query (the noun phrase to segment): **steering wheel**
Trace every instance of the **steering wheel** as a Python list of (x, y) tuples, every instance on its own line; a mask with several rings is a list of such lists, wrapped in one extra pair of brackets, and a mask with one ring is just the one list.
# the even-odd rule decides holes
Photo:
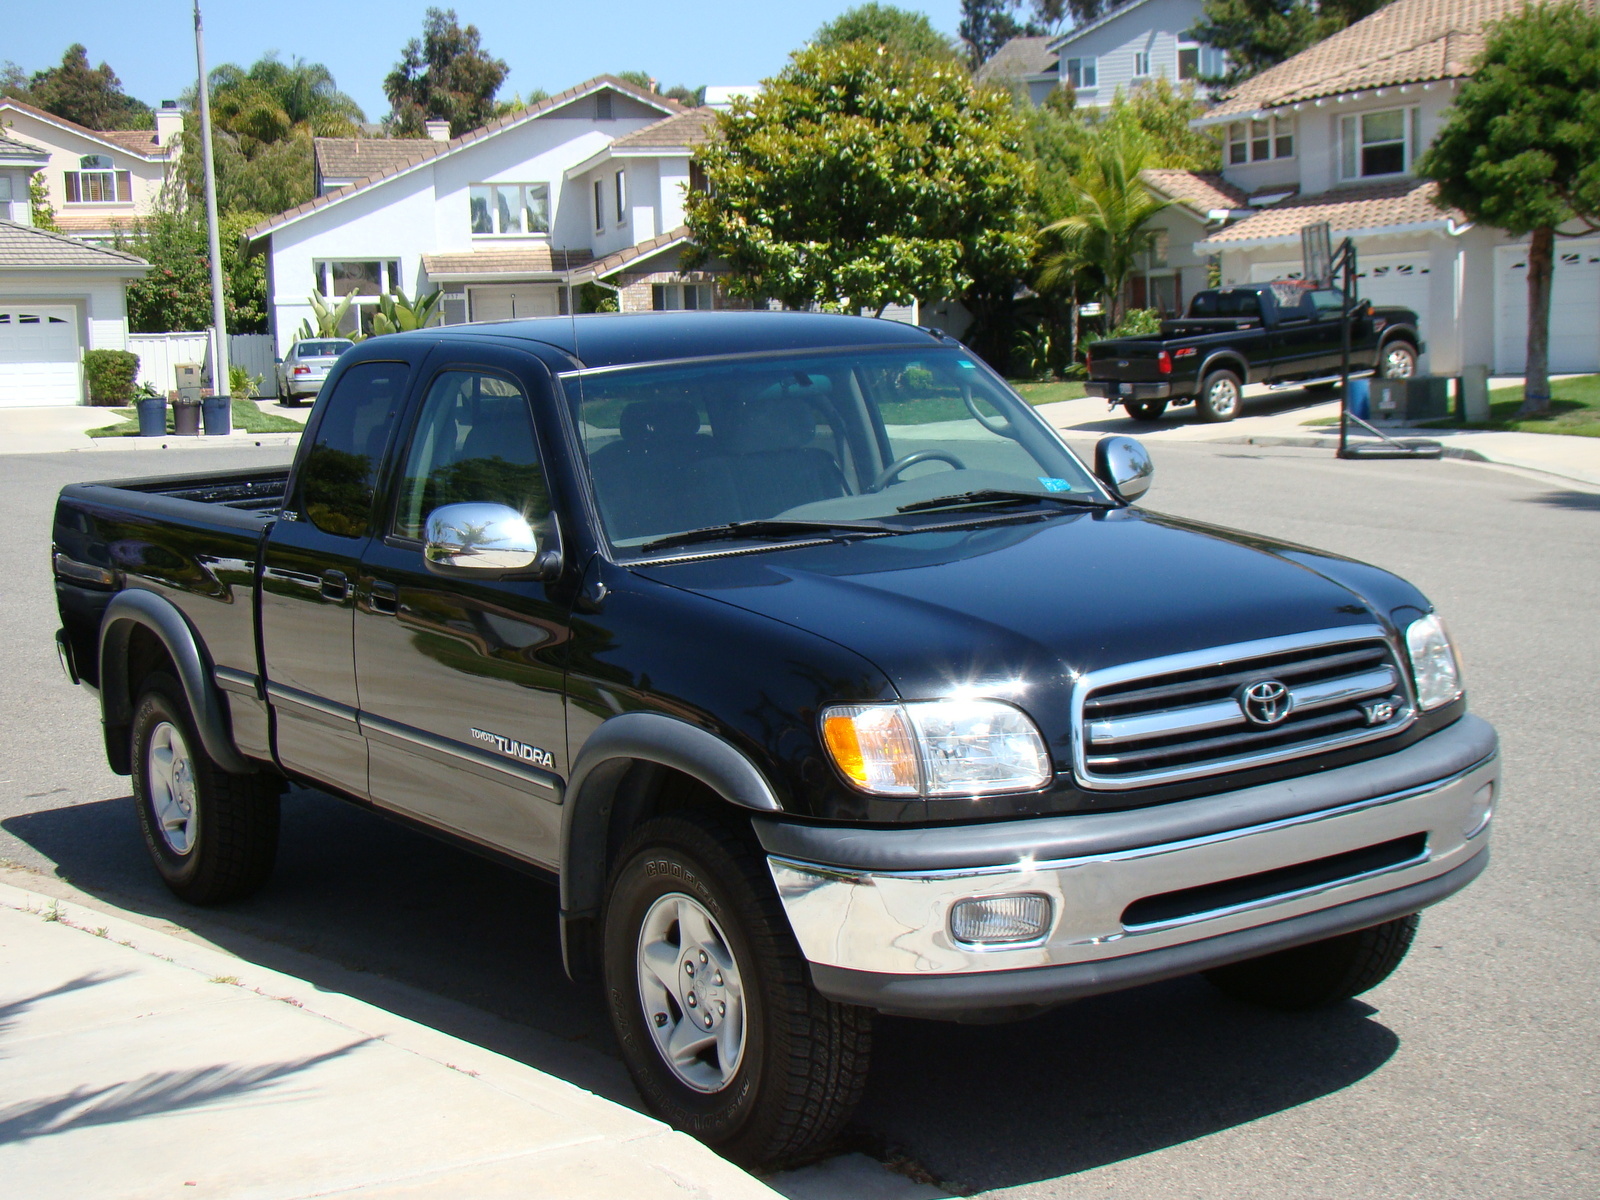
[(970, 386), (962, 386), (962, 398), (965, 406), (977, 422), (990, 432), (1001, 436), (1012, 437), (1011, 425), (1008, 419), (1002, 415), (991, 417), (984, 414), (978, 407)]
[(936, 449), (922, 449), (906, 455), (885, 467), (876, 477), (867, 491), (874, 493), (880, 491), (909, 467), (921, 462), (935, 460), (945, 462), (956, 470), (966, 470), (964, 463), (952, 454)]

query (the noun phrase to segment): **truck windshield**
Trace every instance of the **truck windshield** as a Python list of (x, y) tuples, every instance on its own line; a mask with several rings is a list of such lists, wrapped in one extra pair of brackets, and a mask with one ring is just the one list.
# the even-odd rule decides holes
[(862, 350), (679, 363), (575, 373), (562, 380), (583, 443), (604, 528), (614, 548), (636, 552), (674, 534), (743, 522), (860, 522), (893, 517), (895, 529), (925, 525), (943, 497), (958, 505), (982, 504), (973, 495), (995, 493), (995, 504), (1057, 499), (1104, 502), (1104, 493), (1049, 426), (980, 362), (956, 347)]

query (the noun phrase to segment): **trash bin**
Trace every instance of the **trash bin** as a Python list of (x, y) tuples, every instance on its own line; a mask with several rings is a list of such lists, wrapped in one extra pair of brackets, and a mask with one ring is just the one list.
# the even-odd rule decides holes
[(179, 436), (198, 436), (200, 431), (201, 405), (200, 388), (196, 385), (183, 385), (178, 390), (178, 397), (173, 403), (173, 433)]
[(1452, 410), (1449, 378), (1441, 376), (1420, 376), (1404, 379), (1371, 379), (1370, 384), (1371, 418), (1375, 424), (1406, 425), (1449, 418)]
[(136, 403), (139, 436), (148, 437), (164, 437), (167, 433), (167, 400), (164, 395), (140, 397)]
[(205, 397), (202, 402), (203, 425), (205, 436), (226, 436), (232, 433), (231, 410), (231, 397), (226, 395)]
[(1370, 419), (1370, 380), (1366, 378), (1354, 378), (1349, 380), (1349, 389), (1347, 406), (1349, 413), (1363, 419)]

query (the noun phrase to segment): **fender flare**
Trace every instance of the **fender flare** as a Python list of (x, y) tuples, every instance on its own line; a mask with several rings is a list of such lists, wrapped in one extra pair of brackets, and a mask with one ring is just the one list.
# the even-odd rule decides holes
[(211, 665), (197, 634), (181, 611), (168, 600), (146, 589), (127, 589), (114, 596), (102, 617), (99, 650), (102, 707), (108, 752), (114, 765), (130, 766), (126, 741), (113, 736), (133, 722), (132, 704), (128, 694), (127, 649), (135, 625), (147, 629), (161, 642), (174, 664), (205, 752), (223, 769), (234, 774), (248, 774), (257, 769), (237, 751), (233, 743), (227, 713), (214, 682)]
[(698, 780), (730, 804), (754, 812), (774, 813), (783, 811), (768, 781), (743, 753), (717, 735), (681, 719), (654, 712), (627, 712), (608, 719), (588, 737), (574, 762), (563, 795), (559, 870), (564, 952), (570, 974), (577, 978), (584, 972), (582, 961), (592, 948), (591, 933), (604, 898), (609, 827), (616, 790), (633, 762), (643, 761), (674, 769)]
[(1225, 366), (1239, 376), (1242, 386), (1251, 382), (1248, 361), (1236, 350), (1224, 348), (1212, 352), (1201, 364), (1195, 376), (1196, 386), (1195, 397), (1199, 398), (1202, 385), (1208, 373), (1219, 366)]
[(1418, 331), (1415, 327), (1404, 324), (1396, 324), (1385, 327), (1378, 340), (1378, 356), (1380, 360), (1385, 347), (1390, 341), (1403, 340), (1415, 350), (1420, 357), (1422, 350), (1422, 343)]

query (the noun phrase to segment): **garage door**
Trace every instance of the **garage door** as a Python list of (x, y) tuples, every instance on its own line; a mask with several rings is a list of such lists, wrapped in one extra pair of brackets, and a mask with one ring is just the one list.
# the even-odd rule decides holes
[(470, 321), (475, 322), (516, 319), (558, 315), (557, 287), (550, 285), (530, 285), (475, 287), (469, 289)]
[[(1428, 253), (1358, 255), (1357, 291), (1360, 297), (1380, 306), (1399, 306), (1409, 308), (1425, 319), (1428, 309), (1428, 291), (1432, 277)], [(1251, 267), (1250, 280), (1257, 283), (1278, 280), (1293, 280), (1302, 278), (1302, 263), (1297, 261), (1255, 263)]]
[[(1555, 373), (1600, 372), (1600, 240), (1565, 241), (1557, 240), (1552, 288), (1549, 336), (1549, 369)], [(1503, 374), (1520, 374), (1526, 367), (1527, 311), (1527, 246), (1499, 247), (1496, 257), (1496, 371)]]
[(0, 305), (0, 406), (10, 407), (78, 404), (81, 399), (79, 343), (75, 308), (67, 307)]

